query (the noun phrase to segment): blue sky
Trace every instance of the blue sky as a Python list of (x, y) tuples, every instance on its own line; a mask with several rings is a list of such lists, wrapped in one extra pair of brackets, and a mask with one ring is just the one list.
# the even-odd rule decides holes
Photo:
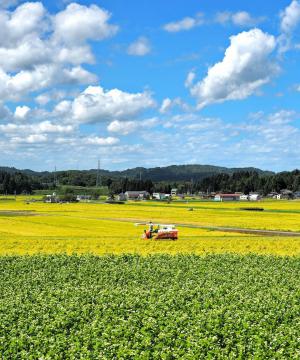
[(300, 56), (300, 0), (258, 2), (174, 0), (127, 0), (82, 1), (78, 2), (58, 1), (26, 2), (15, 0), (1, 0), (0, 5), (0, 159), (1, 165), (40, 170), (96, 168), (98, 157), (105, 169), (123, 169), (138, 166), (153, 167), (174, 164), (211, 164), (232, 167), (253, 166), (276, 171), (300, 168), (300, 128), (299, 123), (300, 73), (298, 67)]

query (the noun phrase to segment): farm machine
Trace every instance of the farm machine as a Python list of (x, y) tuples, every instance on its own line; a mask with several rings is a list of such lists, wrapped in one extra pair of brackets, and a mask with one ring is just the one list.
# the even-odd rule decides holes
[(144, 239), (161, 240), (177, 240), (178, 238), (178, 230), (175, 225), (165, 224), (154, 224), (152, 222), (148, 223), (137, 223), (134, 225), (138, 226), (142, 225), (144, 226), (148, 226), (148, 229), (145, 229), (142, 235), (143, 240)]

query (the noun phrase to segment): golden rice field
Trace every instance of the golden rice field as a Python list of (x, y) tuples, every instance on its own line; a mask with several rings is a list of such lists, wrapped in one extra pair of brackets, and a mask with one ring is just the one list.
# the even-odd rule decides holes
[[(221, 203), (207, 202), (171, 203), (143, 202), (118, 205), (95, 203), (61, 204), (47, 204), (40, 202), (27, 203), (26, 198), (20, 196), (15, 200), (0, 199), (0, 255), (49, 254), (65, 253), (70, 254), (78, 254), (89, 253), (98, 255), (109, 254), (134, 253), (145, 255), (159, 253), (167, 253), (171, 254), (184, 253), (204, 254), (213, 253), (234, 253), (245, 254), (250, 253), (284, 255), (300, 255), (300, 238), (282, 237), (270, 237), (232, 233), (217, 231), (179, 227), (180, 236), (178, 241), (149, 241), (139, 238), (144, 227), (136, 227), (132, 224), (137, 221), (190, 224), (209, 226), (226, 226), (253, 229), (260, 229), (294, 231), (300, 231), (300, 201), (269, 201), (257, 203)], [(257, 206), (265, 208), (265, 212), (240, 211), (243, 206)], [(191, 206), (195, 211), (187, 211)]]

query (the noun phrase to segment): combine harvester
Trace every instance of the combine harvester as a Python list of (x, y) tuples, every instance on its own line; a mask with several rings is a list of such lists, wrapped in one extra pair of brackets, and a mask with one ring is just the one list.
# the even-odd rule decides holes
[[(145, 229), (143, 234), (142, 235), (142, 239), (163, 240), (177, 240), (178, 238), (178, 230), (175, 225), (160, 224), (146, 223), (136, 223), (135, 226), (139, 226), (141, 225), (145, 226), (149, 226), (148, 230)], [(153, 228), (156, 227), (156, 229)]]

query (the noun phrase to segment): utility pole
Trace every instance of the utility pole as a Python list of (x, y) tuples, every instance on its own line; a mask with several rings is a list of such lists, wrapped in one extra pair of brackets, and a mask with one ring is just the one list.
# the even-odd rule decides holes
[(55, 165), (54, 172), (54, 185), (56, 188), (57, 183), (56, 172), (56, 167)]
[(100, 167), (100, 160), (98, 160), (97, 176), (96, 181), (96, 187), (101, 187), (101, 182)]

